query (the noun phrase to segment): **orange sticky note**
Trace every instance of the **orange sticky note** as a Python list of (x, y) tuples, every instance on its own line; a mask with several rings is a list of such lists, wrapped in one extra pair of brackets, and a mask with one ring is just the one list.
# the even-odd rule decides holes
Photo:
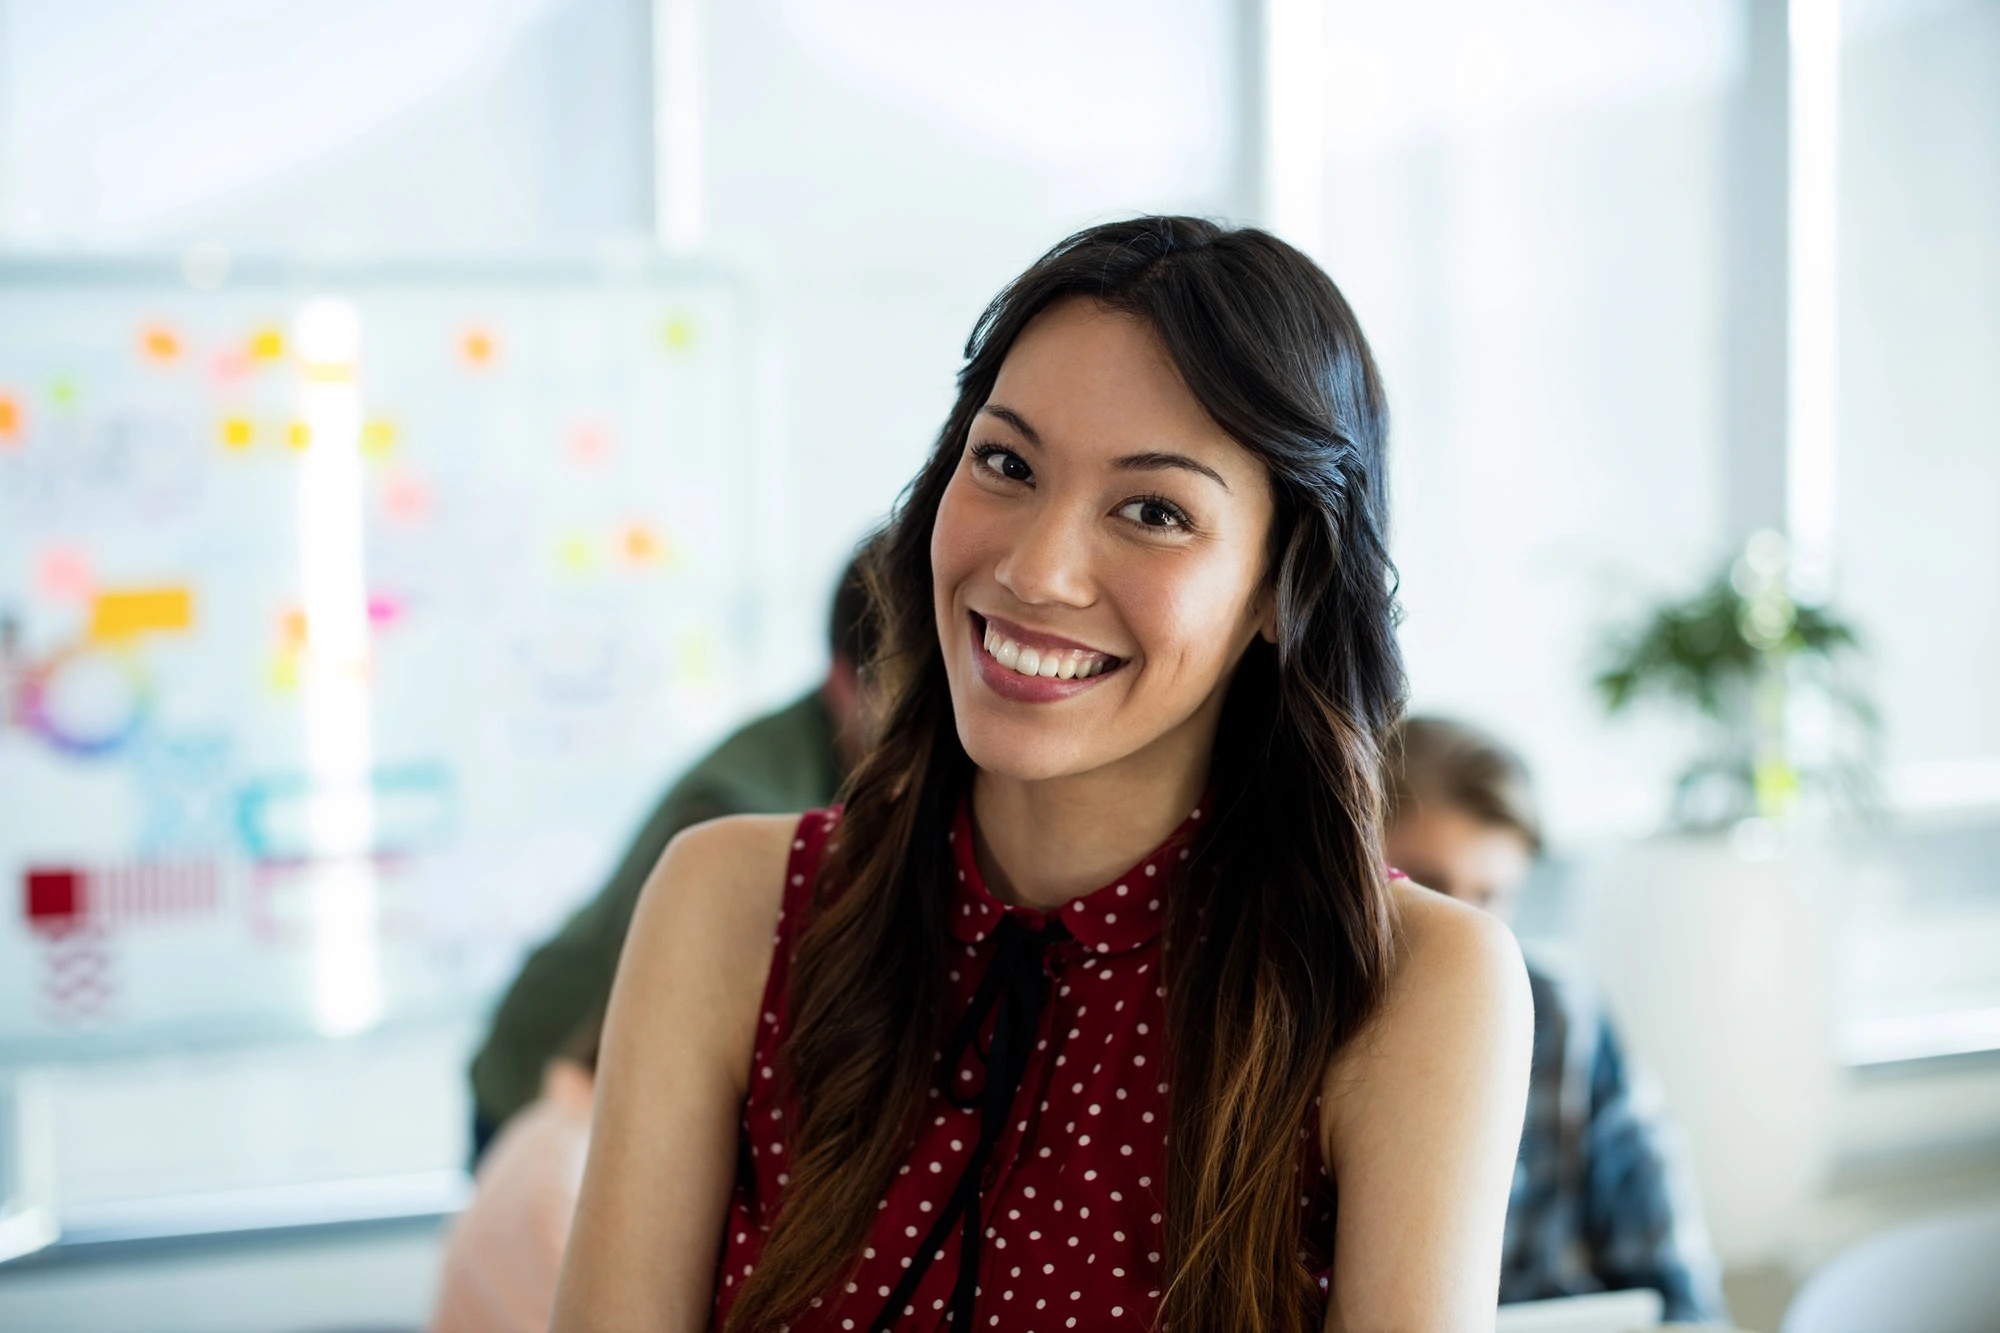
[(625, 558), (629, 563), (643, 565), (656, 563), (664, 557), (665, 548), (655, 531), (649, 525), (634, 522), (625, 526), (620, 535), (620, 547)]
[(475, 369), (484, 369), (491, 365), (498, 353), (497, 341), (490, 331), (476, 327), (467, 330), (462, 337), (460, 345), (461, 354), (466, 362)]
[(18, 442), (25, 433), (24, 413), (18, 398), (7, 392), (0, 391), (0, 444), (12, 444)]
[(140, 333), (140, 349), (147, 359), (163, 364), (175, 361), (181, 353), (182, 345), (179, 335), (169, 326), (155, 323), (145, 326)]
[(143, 633), (185, 631), (193, 624), (193, 597), (191, 589), (183, 586), (147, 587), (100, 592), (93, 598), (90, 637), (99, 641), (129, 638)]

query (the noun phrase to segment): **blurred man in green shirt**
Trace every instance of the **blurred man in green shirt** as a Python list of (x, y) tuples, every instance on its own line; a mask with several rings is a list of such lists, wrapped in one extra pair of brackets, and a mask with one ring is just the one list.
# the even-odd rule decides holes
[(830, 668), (820, 686), (780, 710), (755, 720), (722, 741), (666, 792), (638, 832), (609, 881), (548, 940), (531, 953), (496, 1008), (488, 1035), (470, 1067), (474, 1099), (474, 1152), (477, 1157), (500, 1126), (541, 1092), (544, 1068), (587, 1023), (600, 1022), (625, 936), (643, 884), (669, 841), (685, 827), (727, 815), (797, 812), (828, 805), (862, 747), (863, 726), (858, 669), (873, 649), (873, 630), (865, 615), (866, 599), (852, 565), (836, 591), (829, 624)]

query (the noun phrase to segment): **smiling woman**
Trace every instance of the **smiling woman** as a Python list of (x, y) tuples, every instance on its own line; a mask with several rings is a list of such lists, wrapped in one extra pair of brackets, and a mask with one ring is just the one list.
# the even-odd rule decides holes
[[(1172, 772), (1197, 784), (1232, 669), (1254, 636), (1275, 637), (1273, 587), (1265, 575), (1273, 513), (1272, 485), (1259, 459), (1225, 432), (1193, 396), (1150, 322), (1087, 297), (1073, 295), (1049, 307), (1016, 338), (972, 424), (964, 457), (941, 498), (929, 543), (937, 624), (965, 627), (943, 655), (959, 735), (980, 769), (1026, 779), (1120, 767), (1140, 780)], [(1011, 706), (1069, 700), (1057, 740), (1041, 716)], [(1079, 684), (1062, 685), (1065, 664), (1073, 682), (1085, 657), (1103, 664)], [(1172, 793), (1183, 812), (1199, 791)]]
[(1094, 227), (1060, 244), (997, 298), (975, 329), (952, 417), (866, 566), (885, 647), (871, 670), (885, 721), (840, 810), (703, 825), (669, 847), (641, 902), (610, 1008), (592, 1154), (558, 1304), (557, 1329), (1097, 1328), (1466, 1330), (1492, 1327), (1505, 1200), (1525, 1097), (1530, 1011), (1520, 960), (1505, 929), (1464, 906), (1407, 888), (1383, 865), (1379, 750), (1403, 699), (1384, 531), (1384, 405), (1365, 341), (1339, 292), (1309, 260), (1270, 236), (1177, 217)]

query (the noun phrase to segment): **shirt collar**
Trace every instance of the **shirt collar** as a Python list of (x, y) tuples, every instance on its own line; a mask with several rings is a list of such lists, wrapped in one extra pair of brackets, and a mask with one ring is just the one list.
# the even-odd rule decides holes
[(1159, 935), (1166, 917), (1168, 885), (1192, 852), (1193, 835), (1213, 801), (1206, 794), (1184, 822), (1144, 859), (1102, 887), (1050, 913), (999, 901), (986, 887), (974, 856), (969, 797), (959, 803), (949, 835), (955, 872), (949, 925), (955, 938), (976, 945), (995, 929), (1006, 914), (1017, 915), (1028, 928), (1040, 931), (1054, 916), (1087, 951), (1106, 955), (1143, 947)]

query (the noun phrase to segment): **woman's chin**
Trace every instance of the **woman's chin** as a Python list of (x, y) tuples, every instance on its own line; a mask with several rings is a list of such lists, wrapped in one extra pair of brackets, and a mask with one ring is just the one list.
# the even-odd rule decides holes
[(1020, 781), (1037, 781), (1069, 776), (1095, 768), (1074, 738), (1048, 734), (1052, 729), (1044, 725), (999, 722), (988, 720), (961, 721), (958, 729), (961, 743), (972, 763), (983, 772)]
[(1128, 674), (1136, 668), (1123, 663), (1113, 672), (1088, 682), (1039, 679), (1029, 691), (1015, 689), (1011, 674), (993, 662), (957, 662), (946, 666), (960, 742), (975, 766), (988, 773), (1027, 782), (1076, 776), (1106, 767), (1132, 755), (1151, 735), (1144, 725), (1133, 726)]

